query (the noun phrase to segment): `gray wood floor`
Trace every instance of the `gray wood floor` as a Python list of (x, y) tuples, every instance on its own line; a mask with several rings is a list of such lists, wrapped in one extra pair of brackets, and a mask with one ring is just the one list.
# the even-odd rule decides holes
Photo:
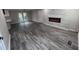
[[(24, 22), (26, 23), (21, 23), (13, 24), (11, 30), (10, 31), (12, 40), (11, 38), (11, 49), (14, 50), (77, 50), (78, 48), (78, 42), (77, 33), (63, 30), (48, 26), (41, 23), (33, 22)], [(69, 40), (70, 42), (68, 45)]]

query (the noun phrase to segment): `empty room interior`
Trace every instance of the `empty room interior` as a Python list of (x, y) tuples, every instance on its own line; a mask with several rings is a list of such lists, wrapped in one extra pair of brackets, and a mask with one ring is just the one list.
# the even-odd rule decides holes
[(0, 9), (0, 50), (78, 50), (78, 40), (79, 24), (79, 9)]

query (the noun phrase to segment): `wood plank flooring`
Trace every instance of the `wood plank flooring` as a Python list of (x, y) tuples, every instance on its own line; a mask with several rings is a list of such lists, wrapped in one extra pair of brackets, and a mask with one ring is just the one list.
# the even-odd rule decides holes
[[(44, 24), (35, 22), (24, 22), (26, 23), (21, 23), (13, 24), (11, 30), (10, 31), (12, 40), (11, 38), (11, 50), (77, 50), (78, 48), (78, 42), (77, 33), (63, 30), (48, 26)], [(69, 46), (68, 41), (71, 41), (72, 44), (70, 45)]]

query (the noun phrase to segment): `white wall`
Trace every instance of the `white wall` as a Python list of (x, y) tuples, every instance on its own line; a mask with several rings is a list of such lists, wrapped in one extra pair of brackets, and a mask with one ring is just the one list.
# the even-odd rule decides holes
[(9, 11), (9, 15), (11, 16), (9, 16), (11, 20), (11, 23), (18, 23), (19, 22), (18, 19), (18, 12), (16, 11)]
[(3, 40), (6, 47), (6, 49), (10, 49), (10, 37), (9, 33), (5, 19), (3, 13), (1, 9), (0, 12), (0, 33), (3, 37), (4, 39)]
[[(37, 10), (39, 11), (35, 10), (37, 11), (32, 11), (32, 20), (34, 21), (41, 22), (45, 24), (49, 24), (48, 25), (57, 27), (68, 30), (76, 31), (76, 33), (79, 29), (79, 10), (75, 9), (77, 10), (73, 9), (49, 9), (47, 10)], [(61, 23), (57, 23), (51, 22), (48, 21), (48, 17), (60, 17), (61, 19)]]

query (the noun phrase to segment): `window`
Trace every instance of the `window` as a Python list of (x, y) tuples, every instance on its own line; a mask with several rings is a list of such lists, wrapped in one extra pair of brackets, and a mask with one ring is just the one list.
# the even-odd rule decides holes
[(19, 17), (19, 22), (24, 22), (28, 21), (27, 13), (23, 12), (19, 12), (21, 13), (18, 13)]
[(22, 22), (23, 22), (23, 18), (22, 13), (19, 13), (19, 21)]

